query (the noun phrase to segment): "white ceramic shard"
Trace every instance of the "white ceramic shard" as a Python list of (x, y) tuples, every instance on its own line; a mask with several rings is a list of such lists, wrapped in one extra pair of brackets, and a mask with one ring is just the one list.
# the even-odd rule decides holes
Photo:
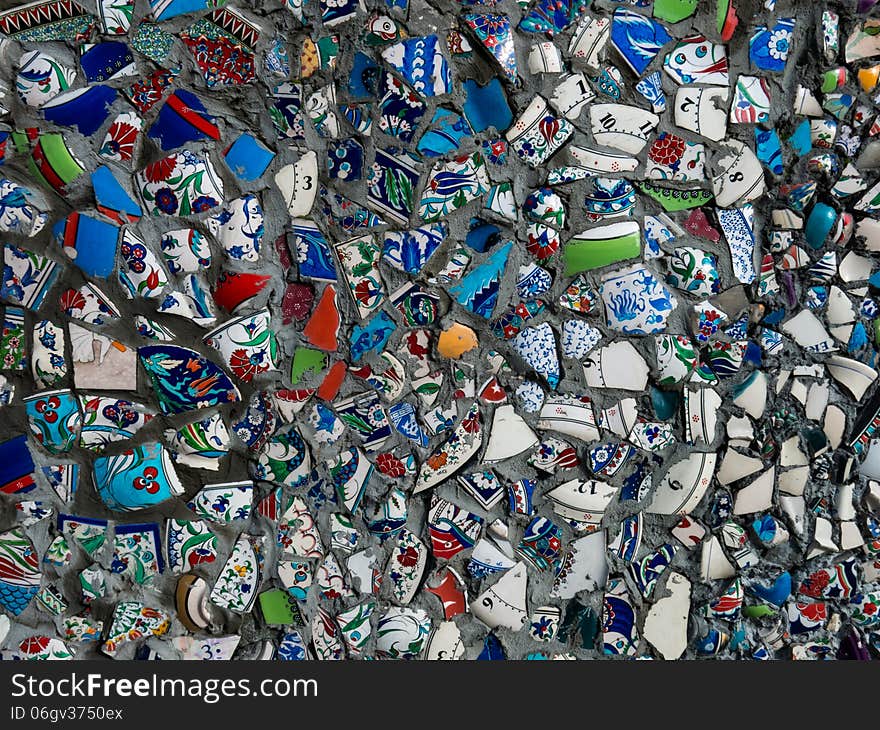
[(867, 364), (845, 357), (836, 355), (830, 357), (825, 363), (830, 375), (849, 391), (856, 400), (861, 400), (868, 388), (877, 379), (877, 372)]
[(638, 420), (638, 411), (636, 398), (626, 398), (602, 410), (599, 415), (598, 423), (600, 427), (613, 433), (623, 438), (627, 437)]
[(583, 363), (587, 386), (597, 388), (614, 388), (632, 391), (644, 391), (648, 380), (649, 368), (644, 359), (628, 340), (622, 340), (599, 349)]
[(517, 563), (516, 566), (507, 571), (496, 583), (478, 596), (469, 606), (473, 615), (491, 629), (506, 628), (515, 631), (520, 630), (527, 620), (526, 603), (527, 575), (525, 563)]
[(680, 128), (700, 134), (710, 140), (717, 142), (725, 138), (727, 133), (727, 113), (730, 91), (725, 87), (699, 87), (683, 86), (677, 90), (675, 100), (675, 124)]
[(282, 194), (288, 213), (292, 218), (299, 217), (306, 217), (310, 214), (318, 189), (318, 167), (317, 156), (314, 151), (309, 150), (295, 163), (284, 166), (275, 174), (275, 182)]
[(720, 543), (717, 537), (713, 535), (703, 543), (701, 557), (701, 577), (705, 580), (717, 580), (730, 578), (736, 576), (736, 570), (724, 553)]
[(552, 502), (554, 511), (559, 515), (567, 519), (594, 524), (600, 524), (605, 511), (612, 499), (618, 493), (618, 487), (596, 480), (585, 480), (573, 479), (558, 486), (543, 495)]
[(537, 427), (542, 430), (550, 430), (580, 439), (588, 442), (598, 440), (600, 436), (591, 402), (587, 397), (579, 398), (571, 396), (555, 396), (547, 399), (541, 409), (537, 423)]
[(748, 378), (733, 401), (735, 405), (744, 409), (752, 418), (759, 419), (763, 415), (767, 399), (767, 377), (763, 371), (754, 371), (754, 374)]
[(808, 560), (819, 555), (839, 552), (840, 548), (833, 540), (833, 526), (830, 520), (820, 516), (816, 516), (813, 538), (811, 545), (807, 552), (807, 558)]
[(809, 474), (809, 469), (806, 465), (786, 470), (779, 475), (778, 481), (779, 489), (781, 493), (795, 496), (799, 496), (803, 494)]
[(465, 650), (460, 631), (454, 621), (443, 621), (433, 629), (428, 639), (425, 649), (424, 658), (429, 661), (446, 660), (458, 660), (464, 656)]
[(719, 411), (722, 402), (722, 398), (715, 390), (704, 388), (698, 389), (685, 389), (684, 394), (685, 425), (686, 431), (686, 441), (691, 444), (702, 443), (709, 445), (714, 441)]
[(803, 536), (805, 527), (805, 499), (801, 496), (779, 495), (779, 505), (785, 515), (788, 517), (789, 525), (797, 535)]
[(775, 468), (770, 468), (747, 486), (737, 492), (734, 503), (734, 514), (738, 515), (749, 514), (771, 509), (773, 505), (773, 492), (775, 480)]
[(608, 566), (606, 554), (606, 530), (598, 530), (572, 542), (564, 558), (550, 594), (552, 598), (570, 599), (583, 590), (595, 590), (605, 585), (608, 575)]
[(645, 146), (649, 137), (657, 127), (660, 118), (656, 115), (636, 107), (620, 104), (593, 104), (590, 108), (591, 127), (595, 141), (599, 144), (632, 155), (639, 154)]
[(665, 587), (667, 593), (656, 601), (651, 607), (645, 619), (642, 636), (667, 660), (679, 659), (687, 647), (688, 640), (687, 631), (690, 609), (691, 583), (685, 576), (675, 572), (670, 572)]
[(716, 476), (720, 484), (726, 485), (756, 473), (763, 468), (763, 462), (757, 458), (746, 456), (728, 447), (722, 460), (722, 462)]
[(726, 139), (723, 144), (730, 152), (717, 161), (719, 173), (711, 180), (716, 204), (720, 207), (725, 208), (755, 200), (762, 196), (766, 190), (763, 168), (755, 153), (740, 140)]
[(540, 439), (517, 413), (512, 405), (506, 404), (497, 407), (494, 414), (492, 427), (487, 446), (483, 456), (483, 461), (487, 463), (494, 463), (511, 458), (532, 448), (538, 444)]
[(714, 453), (694, 453), (672, 465), (672, 466), (660, 482), (651, 502), (646, 509), (647, 513), (668, 515), (677, 514), (689, 514), (699, 504), (711, 483), (718, 455)]

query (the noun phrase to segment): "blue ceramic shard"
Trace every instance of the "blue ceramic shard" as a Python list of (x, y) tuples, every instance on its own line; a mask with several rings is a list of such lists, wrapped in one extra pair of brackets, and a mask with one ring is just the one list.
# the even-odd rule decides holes
[(350, 338), (350, 351), (352, 361), (357, 362), (367, 353), (381, 350), (397, 327), (393, 319), (383, 310), (374, 315), (365, 325), (358, 324), (353, 327)]
[(119, 224), (133, 223), (142, 217), (142, 210), (139, 204), (127, 193), (107, 166), (101, 165), (92, 173), (91, 178), (97, 205), (99, 211)]
[(331, 142), (327, 151), (327, 162), (328, 176), (332, 179), (336, 179), (348, 182), (360, 180), (362, 176), (365, 152), (363, 146), (356, 140), (352, 138)]
[(789, 144), (798, 156), (803, 156), (809, 153), (812, 147), (811, 133), (809, 120), (804, 119), (798, 126), (788, 139)]
[(396, 138), (405, 143), (411, 142), (422, 119), (427, 110), (426, 104), (408, 87), (389, 73), (386, 73), (383, 93), (379, 107), (380, 114), (379, 121), (379, 128), (388, 135)]
[(156, 119), (148, 132), (149, 138), (158, 140), (162, 150), (168, 151), (192, 142), (208, 139), (219, 140), (219, 130), (214, 121), (214, 117), (209, 114), (200, 99), (196, 95), (180, 88), (170, 95), (160, 110)]
[(501, 233), (501, 229), (495, 225), (478, 218), (473, 218), (470, 222), (469, 230), (465, 238), (465, 243), (471, 248), (479, 253), (483, 253), (495, 245), (500, 241)]
[(99, 458), (94, 462), (93, 471), (96, 490), (104, 503), (112, 510), (125, 512), (139, 510), (157, 505), (182, 492), (181, 485), (174, 469), (170, 453), (159, 443), (139, 445), (119, 454)]
[(757, 584), (751, 586), (750, 591), (760, 599), (776, 606), (782, 606), (791, 594), (792, 590), (792, 578), (789, 572), (785, 571), (773, 583), (771, 586), (767, 587)]
[(98, 85), (67, 92), (59, 95), (41, 108), (46, 120), (58, 125), (76, 128), (83, 136), (88, 137), (94, 134), (106, 121), (110, 112), (110, 107), (118, 95), (116, 89), (102, 85)]
[(353, 60), (348, 85), (349, 95), (353, 98), (363, 99), (376, 97), (381, 71), (379, 65), (363, 52), (357, 52)]
[(187, 348), (171, 345), (152, 345), (138, 348), (138, 357), (151, 382), (152, 389), (164, 414), (171, 414), (240, 401), (239, 391), (222, 369), (199, 353)]
[(781, 175), (784, 169), (780, 139), (775, 129), (765, 130), (756, 125), (755, 130), (756, 153), (760, 161), (775, 175)]
[(114, 271), (115, 267), (119, 229), (116, 225), (74, 212), (54, 226), (53, 235), (68, 256), (85, 274), (99, 278), (107, 278)]
[(463, 140), (471, 136), (472, 132), (466, 120), (460, 115), (454, 111), (442, 108), (437, 108), (431, 121), (431, 126), (420, 139), (417, 145), (417, 150), (428, 157), (438, 157), (457, 150)]
[(385, 235), (382, 250), (382, 260), (394, 268), (410, 274), (419, 274), (446, 237), (448, 229), (445, 223), (439, 222), (406, 231), (388, 231)]
[(395, 429), (407, 438), (418, 444), (423, 448), (427, 448), (429, 444), (429, 438), (422, 428), (418, 421), (416, 409), (412, 404), (406, 401), (402, 401), (391, 406), (388, 412), (392, 423)]
[(643, 15), (622, 7), (617, 7), (613, 15), (610, 38), (612, 44), (636, 75), (641, 75), (658, 54), (663, 46), (673, 39), (663, 25)]
[(86, 50), (80, 58), (80, 64), (89, 83), (100, 83), (128, 73), (128, 68), (134, 64), (134, 58), (126, 43), (115, 41), (108, 41), (95, 44)]
[(660, 113), (666, 109), (666, 98), (662, 86), (662, 79), (660, 71), (655, 71), (642, 78), (636, 85), (636, 89), (652, 106), (655, 113)]
[(552, 36), (561, 32), (578, 19), (581, 13), (589, 4), (590, 0), (536, 0), (523, 17), (519, 25), (519, 29), (531, 33), (545, 33)]
[(184, 14), (209, 9), (215, 7), (225, 5), (225, 0), (149, 0), (152, 15), (155, 20), (163, 21)]
[(509, 242), (494, 252), (485, 262), (468, 273), (459, 283), (448, 290), (450, 295), (454, 297), (460, 304), (479, 316), (490, 319), (496, 305), (501, 279), (505, 270), (509, 254), (513, 246), (513, 242)]
[(230, 146), (224, 154), (225, 163), (238, 179), (247, 182), (253, 181), (261, 177), (276, 155), (252, 135), (248, 133), (242, 133)]
[(305, 219), (295, 219), (293, 223), (293, 229), (294, 243), (292, 248), (296, 253), (297, 262), (299, 266), (299, 273), (303, 277), (326, 281), (337, 281), (337, 276), (329, 245), (323, 234), (313, 222)]
[(503, 661), (507, 659), (500, 641), (493, 633), (489, 633), (484, 640), (484, 645), (482, 650), (476, 659), (478, 660)]
[(23, 434), (0, 443), (0, 493), (9, 495), (29, 492), (35, 488), (34, 471), (35, 466), (29, 449), (27, 445), (27, 436)]
[(506, 131), (511, 125), (514, 118), (501, 82), (494, 78), (482, 87), (474, 79), (466, 79), (463, 84), (466, 98), (463, 109), (466, 118), (475, 133), (479, 133), (494, 127), (499, 133)]
[(795, 18), (780, 18), (773, 27), (769, 28), (764, 25), (758, 25), (749, 42), (749, 56), (751, 64), (757, 68), (765, 71), (778, 72), (784, 71), (791, 43), (795, 22)]
[(464, 15), (462, 19), (471, 30), (476, 38), (492, 56), (499, 65), (509, 81), (515, 84), (518, 82), (518, 68), (510, 20), (506, 15), (490, 13), (470, 13)]
[(452, 84), (452, 78), (448, 64), (440, 49), (441, 43), (436, 35), (406, 38), (382, 50), (382, 58), (398, 72), (401, 76), (416, 92), (425, 97), (449, 94)]

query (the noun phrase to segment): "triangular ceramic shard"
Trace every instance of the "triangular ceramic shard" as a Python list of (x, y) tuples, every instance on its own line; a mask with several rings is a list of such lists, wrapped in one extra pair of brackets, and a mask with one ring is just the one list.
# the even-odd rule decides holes
[(470, 609), (474, 616), (491, 629), (505, 628), (515, 631), (520, 630), (527, 621), (526, 605), (527, 573), (525, 563), (517, 563), (492, 586), (477, 597), (470, 605)]
[(717, 457), (716, 453), (693, 453), (685, 459), (674, 464), (660, 482), (651, 502), (646, 509), (647, 513), (668, 515), (677, 514), (689, 514), (699, 504), (707, 490), (714, 474)]
[(487, 319), (491, 317), (497, 302), (501, 282), (513, 244), (512, 240), (494, 251), (485, 262), (471, 271), (456, 285), (449, 288), (448, 292), (463, 306), (475, 313)]
[(560, 485), (546, 493), (545, 497), (551, 500), (555, 513), (565, 518), (597, 525), (601, 523), (605, 510), (619, 489), (614, 486), (601, 481), (573, 479)]
[(416, 483), (414, 494), (430, 488), (454, 474), (478, 451), (482, 443), (482, 430), (479, 407), (475, 401), (471, 406), (450, 438), (436, 449), (422, 464)]
[(560, 369), (555, 334), (549, 323), (543, 323), (535, 327), (525, 328), (513, 339), (511, 344), (523, 360), (547, 381), (548, 385), (555, 390), (560, 380)]
[(651, 63), (665, 44), (673, 39), (661, 24), (627, 8), (617, 7), (614, 11), (611, 30), (611, 43), (636, 75), (641, 75)]
[(463, 20), (480, 42), (496, 60), (511, 83), (517, 83), (518, 73), (514, 42), (509, 18), (505, 15), (484, 13), (471, 13), (463, 15)]
[(506, 404), (496, 408), (486, 450), (483, 455), (483, 461), (487, 463), (493, 463), (509, 459), (537, 445), (539, 441), (538, 437), (515, 410), (512, 405)]
[(295, 163), (287, 165), (279, 170), (275, 176), (275, 182), (282, 194), (288, 213), (292, 218), (299, 217), (307, 217), (311, 211), (318, 189), (318, 169), (317, 156), (314, 151), (309, 150)]
[(608, 576), (608, 566), (606, 554), (606, 530), (598, 530), (572, 542), (562, 561), (551, 591), (551, 598), (571, 599), (580, 591), (592, 591), (605, 584)]
[(701, 558), (701, 577), (705, 580), (712, 580), (725, 579), (735, 577), (736, 571), (722, 550), (721, 544), (717, 537), (713, 535), (708, 540), (703, 543)]

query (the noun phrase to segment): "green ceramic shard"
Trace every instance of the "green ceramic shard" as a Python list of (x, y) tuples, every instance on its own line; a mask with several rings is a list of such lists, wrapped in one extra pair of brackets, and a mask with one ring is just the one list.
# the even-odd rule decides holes
[(566, 265), (565, 274), (570, 276), (640, 256), (640, 231), (637, 223), (625, 222), (585, 231), (569, 240), (565, 247), (564, 256)]
[(710, 202), (714, 197), (711, 192), (700, 189), (683, 189), (665, 188), (648, 183), (638, 183), (639, 189), (658, 202), (668, 212), (674, 212), (702, 206)]
[(320, 351), (308, 348), (301, 347), (296, 349), (293, 359), (291, 370), (291, 380), (294, 385), (300, 382), (305, 373), (310, 371), (317, 373), (321, 371), (326, 365), (326, 354)]
[(654, 0), (653, 13), (654, 17), (672, 23), (676, 23), (689, 17), (695, 13), (699, 0)]

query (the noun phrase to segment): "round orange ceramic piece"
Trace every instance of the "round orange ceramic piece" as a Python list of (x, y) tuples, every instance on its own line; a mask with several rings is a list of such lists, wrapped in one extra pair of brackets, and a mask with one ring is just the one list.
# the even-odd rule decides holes
[(438, 339), (437, 346), (438, 353), (442, 356), (452, 359), (458, 359), (462, 355), (478, 346), (478, 339), (474, 331), (469, 327), (455, 321), (452, 326), (441, 332)]

